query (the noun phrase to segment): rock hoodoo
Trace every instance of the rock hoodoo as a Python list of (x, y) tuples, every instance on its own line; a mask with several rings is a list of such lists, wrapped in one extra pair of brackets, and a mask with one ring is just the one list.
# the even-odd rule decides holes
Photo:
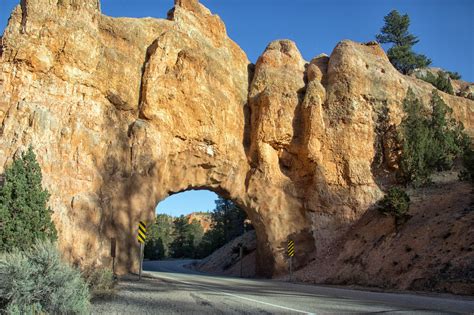
[[(307, 63), (293, 42), (285, 40), (272, 42), (253, 66), (245, 54), (227, 35), (224, 23), (196, 0), (178, 0), (166, 19), (111, 18), (101, 14), (98, 0), (24, 0), (14, 11), (4, 34), (0, 56), (0, 174), (18, 152), (32, 144), (37, 154), (44, 173), (44, 183), (52, 195), (50, 200), (62, 250), (72, 261), (82, 264), (110, 264), (109, 241), (113, 237), (118, 239), (118, 267), (121, 272), (137, 268), (136, 224), (139, 220), (152, 221), (156, 204), (170, 194), (190, 189), (210, 189), (234, 201), (248, 213), (257, 233), (257, 272), (269, 276), (286, 272), (285, 249), (288, 237), (297, 243), (296, 267), (304, 265), (314, 252), (323, 252), (383, 194), (372, 173), (372, 165), (378, 150), (389, 142), (376, 126), (382, 118), (393, 127), (400, 123), (402, 102), (409, 86), (423, 99), (429, 98), (432, 88), (430, 84), (399, 74), (391, 65), (382, 49), (377, 45), (344, 41), (338, 44), (330, 56), (321, 55)], [(472, 136), (474, 132), (474, 101), (440, 93)]]

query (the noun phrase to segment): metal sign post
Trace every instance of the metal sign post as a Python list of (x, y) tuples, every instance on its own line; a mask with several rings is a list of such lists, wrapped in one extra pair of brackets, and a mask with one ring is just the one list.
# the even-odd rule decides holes
[(240, 265), (240, 276), (242, 279), (243, 275), (243, 245), (241, 242), (239, 251)]
[(138, 227), (138, 232), (137, 239), (140, 244), (139, 263), (139, 280), (141, 280), (142, 269), (143, 267), (144, 250), (144, 246), (146, 239), (146, 224), (142, 221), (140, 221)]
[(112, 269), (114, 277), (115, 277), (115, 266), (116, 248), (116, 240), (115, 238), (111, 238), (111, 249), (112, 265)]
[(288, 242), (288, 246), (287, 251), (289, 259), (289, 267), (290, 277), (289, 281), (291, 282), (292, 281), (293, 257), (295, 253), (295, 245), (293, 240), (289, 240)]
[(144, 244), (142, 243), (140, 243), (140, 261), (139, 276), (139, 280), (141, 280), (142, 271), (143, 267), (143, 260)]
[(293, 270), (292, 265), (293, 257), (290, 257), (289, 260), (290, 277), (289, 280), (291, 283), (292, 279), (292, 268)]

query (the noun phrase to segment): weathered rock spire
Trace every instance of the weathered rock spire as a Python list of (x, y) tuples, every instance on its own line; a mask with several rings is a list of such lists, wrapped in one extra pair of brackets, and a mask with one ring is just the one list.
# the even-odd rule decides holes
[(169, 11), (168, 14), (168, 19), (173, 20), (174, 20), (174, 13), (177, 7), (184, 9), (184, 10), (192, 12), (198, 15), (210, 15), (210, 11), (198, 2), (200, 1), (198, 0), (175, 0), (175, 4), (174, 8)]
[(186, 9), (193, 11), (197, 9), (199, 9), (199, 0), (175, 0), (175, 6), (179, 6)]

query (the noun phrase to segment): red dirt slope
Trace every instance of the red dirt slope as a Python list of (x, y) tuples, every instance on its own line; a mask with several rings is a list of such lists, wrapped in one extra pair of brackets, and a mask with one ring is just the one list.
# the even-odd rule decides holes
[(397, 228), (393, 218), (382, 215), (376, 210), (370, 211), (340, 240), (339, 245), (323, 258), (312, 263), (296, 273), (297, 279), (309, 282), (337, 284), (352, 284), (393, 289), (447, 292), (474, 295), (474, 191), (470, 184), (454, 180), (410, 193), (412, 201), (409, 213), (412, 217), (404, 224)]

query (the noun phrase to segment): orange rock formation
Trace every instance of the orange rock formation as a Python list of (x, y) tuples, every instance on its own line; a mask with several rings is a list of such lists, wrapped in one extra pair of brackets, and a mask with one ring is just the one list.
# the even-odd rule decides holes
[[(430, 99), (431, 84), (397, 73), (379, 45), (342, 41), (329, 56), (319, 56), (307, 63), (293, 42), (284, 40), (271, 42), (254, 67), (237, 44), (228, 38), (223, 21), (195, 0), (177, 0), (167, 20), (151, 19), (112, 18), (101, 14), (99, 0), (26, 0), (14, 10), (4, 34), (0, 65), (0, 174), (18, 152), (32, 145), (37, 153), (44, 175), (44, 183), (49, 191), (61, 248), (70, 260), (83, 264), (110, 265), (109, 242), (112, 237), (118, 240), (118, 270), (123, 272), (137, 269), (136, 227), (139, 220), (152, 221), (156, 204), (170, 194), (190, 189), (207, 188), (233, 200), (248, 213), (257, 233), (257, 272), (272, 275), (286, 272), (285, 248), (288, 237), (297, 243), (296, 267), (305, 265), (310, 254), (328, 247), (383, 194), (370, 168), (378, 149), (389, 142), (388, 132), (376, 130), (380, 120), (395, 128), (402, 116), (402, 102), (409, 86), (424, 100)], [(474, 131), (474, 101), (440, 93), (472, 135)]]

